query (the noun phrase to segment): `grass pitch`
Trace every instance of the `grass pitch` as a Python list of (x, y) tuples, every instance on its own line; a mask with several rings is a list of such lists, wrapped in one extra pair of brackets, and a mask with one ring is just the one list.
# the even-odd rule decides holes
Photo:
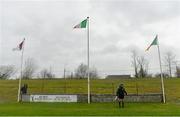
[(89, 104), (83, 103), (4, 103), (6, 104), (1, 104), (0, 109), (0, 116), (50, 116), (98, 116), (146, 116), (164, 116), (162, 115), (170, 116), (174, 115), (175, 116), (180, 116), (180, 105), (176, 104), (172, 104), (150, 103), (127, 103), (125, 104), (125, 108), (119, 108), (117, 103), (93, 103)]
[[(49, 116), (72, 116), (70, 115), (77, 116), (83, 116), (87, 115), (96, 116), (132, 116), (130, 115), (139, 116), (144, 115), (151, 116), (158, 116), (163, 115), (172, 116), (172, 115), (176, 116), (180, 116), (180, 89), (179, 85), (180, 83), (180, 79), (176, 78), (170, 79), (164, 79), (165, 85), (165, 91), (167, 100), (167, 104), (157, 103), (126, 103), (124, 108), (118, 108), (118, 104), (113, 102), (111, 103), (94, 103), (90, 104), (84, 103), (16, 103), (17, 99), (18, 85), (18, 80), (0, 80), (0, 116)], [(122, 83), (125, 85), (128, 94), (132, 94), (161, 93), (161, 83), (159, 78), (155, 78), (151, 79), (145, 78), (147, 79), (125, 79), (113, 80), (103, 79), (91, 80), (91, 94), (114, 94), (119, 84)], [(69, 79), (63, 80), (65, 79), (57, 79), (55, 80), (23, 80), (22, 83), (27, 83), (29, 87), (28, 89), (28, 93), (33, 94), (87, 94), (87, 80)]]

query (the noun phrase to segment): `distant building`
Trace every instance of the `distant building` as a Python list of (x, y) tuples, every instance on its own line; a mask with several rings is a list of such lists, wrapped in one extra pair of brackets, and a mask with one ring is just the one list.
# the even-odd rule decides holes
[(114, 79), (127, 78), (131, 78), (131, 75), (109, 75), (105, 78), (108, 79)]

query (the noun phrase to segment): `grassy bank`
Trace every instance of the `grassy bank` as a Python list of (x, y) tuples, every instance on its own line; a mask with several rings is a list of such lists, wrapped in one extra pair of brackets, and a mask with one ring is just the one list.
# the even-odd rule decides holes
[[(91, 80), (91, 93), (96, 94), (114, 94), (116, 91), (116, 89), (121, 82), (125, 85), (126, 89), (129, 94), (136, 93), (140, 94), (151, 93), (160, 93), (161, 91), (160, 79), (156, 78), (152, 79), (127, 79), (113, 80), (103, 79), (95, 80)], [(87, 80), (67, 79), (66, 80), (62, 79), (57, 79), (55, 80), (24, 80), (23, 79), (22, 84), (27, 83), (29, 87), (28, 88), (28, 93), (33, 94), (33, 93), (44, 94), (86, 94), (87, 92)], [(15, 102), (17, 98), (18, 84), (18, 80), (0, 80), (0, 102)], [(165, 90), (168, 103), (169, 102), (179, 102), (180, 96), (180, 89), (179, 85), (180, 83), (180, 79), (176, 78), (172, 78), (174, 79), (165, 79)]]

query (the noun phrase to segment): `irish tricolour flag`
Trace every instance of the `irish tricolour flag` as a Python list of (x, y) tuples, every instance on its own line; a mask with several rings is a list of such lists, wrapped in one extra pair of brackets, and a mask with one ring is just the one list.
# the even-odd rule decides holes
[(75, 26), (73, 27), (76, 28), (86, 28), (87, 23), (87, 19), (84, 20)]

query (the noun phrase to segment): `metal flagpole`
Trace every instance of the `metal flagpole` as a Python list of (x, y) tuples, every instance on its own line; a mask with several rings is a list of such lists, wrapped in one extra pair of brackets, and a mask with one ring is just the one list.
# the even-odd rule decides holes
[(64, 83), (65, 81), (64, 86), (64, 92), (66, 95), (66, 69), (64, 64)]
[(89, 73), (89, 17), (87, 17), (87, 57), (88, 71), (88, 103), (90, 103), (90, 79), (89, 76), (90, 78)]
[(18, 96), (18, 100), (16, 101), (20, 102), (20, 94), (21, 96), (20, 92), (21, 93), (20, 89), (21, 91), (21, 86), (22, 72), (23, 63), (23, 59), (24, 47), (25, 39), (24, 37), (22, 50), (21, 61), (21, 74), (19, 79), (19, 83)]
[(161, 58), (160, 53), (159, 42), (157, 45), (158, 49), (159, 61), (160, 66), (161, 78), (161, 85), (163, 97), (163, 103), (166, 103), (165, 96), (164, 84), (162, 71)]

